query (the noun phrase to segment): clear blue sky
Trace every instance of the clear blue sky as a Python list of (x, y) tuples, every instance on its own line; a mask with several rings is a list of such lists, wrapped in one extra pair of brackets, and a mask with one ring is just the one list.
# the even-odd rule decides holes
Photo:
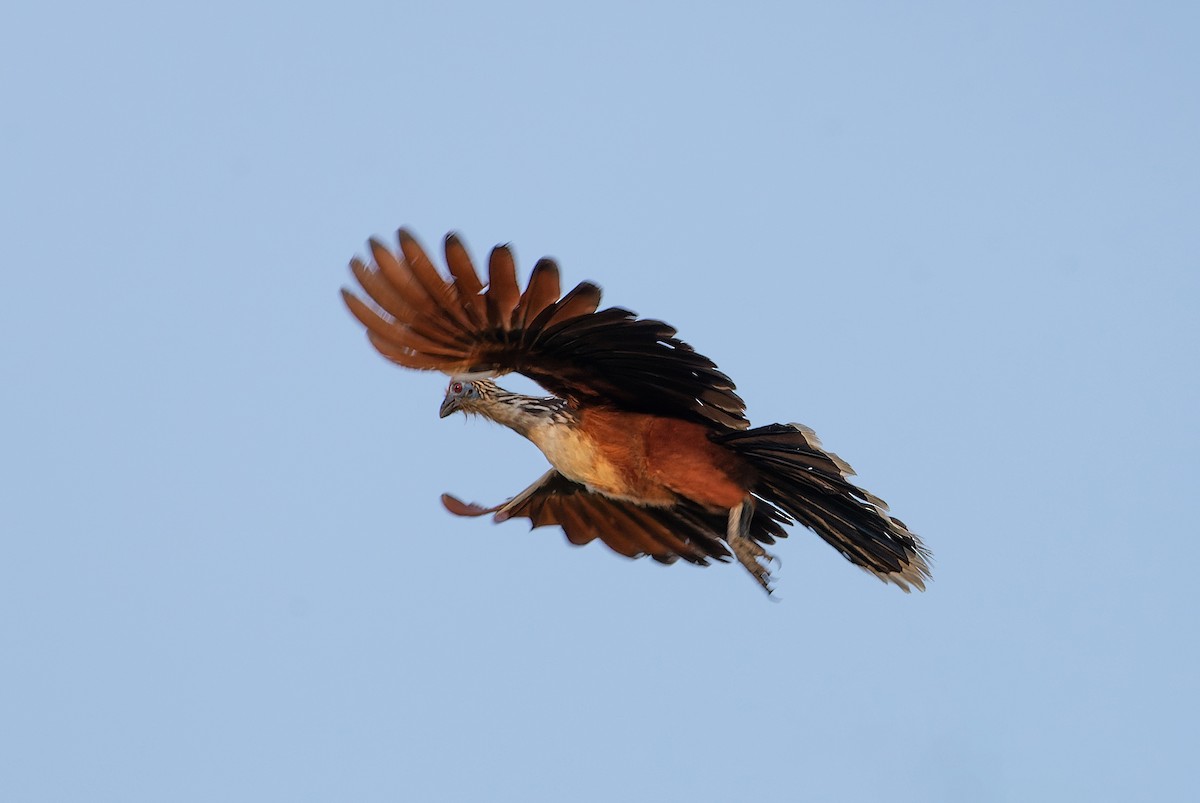
[[(671, 4), (518, 5), (406, 3), (141, 5), (17, 3), (0, 12), (0, 489), (0, 800), (13, 801), (1183, 800), (1193, 794), (1200, 653), (1196, 631), (1200, 258), (1200, 7), (1193, 3)], [(525, 271), (544, 253), (559, 258), (567, 280), (596, 279), (610, 301), (668, 321), (737, 380), (754, 422), (805, 421), (935, 550), (935, 580), (927, 594), (907, 596), (856, 570), (804, 530), (782, 544), (781, 604), (771, 604), (739, 569), (630, 562), (597, 545), (575, 550), (555, 531), (450, 518), (436, 501), (442, 491), (493, 503), (520, 489), (545, 467), (534, 447), (486, 422), (436, 418), (443, 378), (398, 370), (375, 355), (337, 297), (349, 256), (406, 224), (431, 245), (456, 228), (477, 253), (511, 240)]]

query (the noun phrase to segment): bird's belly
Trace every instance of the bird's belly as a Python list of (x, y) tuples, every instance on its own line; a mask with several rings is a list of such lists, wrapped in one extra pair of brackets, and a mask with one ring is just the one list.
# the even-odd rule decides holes
[(637, 476), (641, 472), (631, 471), (631, 466), (624, 466), (607, 456), (604, 450), (598, 448), (592, 438), (577, 429), (561, 426), (551, 426), (530, 433), (530, 437), (557, 471), (567, 478), (605, 496), (633, 501), (645, 505), (670, 505), (675, 497), (663, 488), (650, 487), (645, 476)]

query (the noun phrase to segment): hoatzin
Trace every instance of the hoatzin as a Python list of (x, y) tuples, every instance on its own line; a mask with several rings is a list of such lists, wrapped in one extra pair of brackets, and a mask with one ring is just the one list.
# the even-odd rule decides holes
[[(808, 527), (853, 563), (906, 591), (930, 579), (927, 550), (882, 500), (851, 483), (851, 466), (824, 448), (811, 429), (795, 423), (750, 428), (732, 381), (681, 339), (671, 326), (616, 307), (599, 310), (600, 287), (585, 281), (563, 296), (557, 266), (550, 258), (538, 261), (523, 292), (517, 282), (513, 252), (505, 245), (491, 250), (487, 287), (481, 281), (462, 242), (452, 232), (443, 245), (450, 277), (442, 276), (411, 233), (400, 230), (398, 253), (371, 239), (372, 263), (353, 258), (349, 267), (365, 294), (365, 300), (343, 289), (345, 304), (366, 329), (370, 342), (386, 358), (410, 369), (439, 370), (452, 377), (439, 414), (477, 414), (509, 427), (536, 444), (553, 468), (505, 503), (488, 508), (443, 495), (442, 502), (451, 513), (462, 516), (493, 514), (495, 521), (528, 517), (534, 527), (557, 524), (577, 546), (598, 539), (620, 554), (670, 563), (680, 558), (701, 565), (736, 558), (770, 594), (772, 556), (763, 547), (786, 535), (783, 525), (798, 522)], [(489, 377), (518, 371), (554, 395), (533, 397), (505, 391)]]

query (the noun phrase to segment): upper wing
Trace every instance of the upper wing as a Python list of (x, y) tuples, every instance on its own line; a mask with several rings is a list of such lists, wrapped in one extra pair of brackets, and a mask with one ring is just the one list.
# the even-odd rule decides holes
[[(506, 503), (491, 507), (467, 504), (445, 493), (441, 498), (449, 512), (462, 516), (479, 516), (493, 513), (497, 522), (518, 517), (529, 518), (533, 527), (559, 525), (572, 544), (581, 545), (598, 539), (620, 554), (633, 558), (647, 555), (660, 562), (671, 563), (679, 558), (705, 566), (713, 559), (724, 562), (731, 556), (722, 541), (725, 531), (726, 515), (709, 513), (685, 502), (669, 508), (646, 507), (596, 494), (551, 469), (531, 486)], [(773, 507), (766, 505), (757, 510), (751, 528), (751, 537), (756, 541), (769, 544), (787, 534), (780, 525), (782, 518)]]
[(371, 304), (343, 288), (343, 296), (352, 313), (367, 328), (370, 341), (382, 355), (403, 366), (425, 370), (436, 369), (451, 375), (520, 372), (558, 396), (578, 402), (608, 403), (629, 410), (682, 417), (735, 430), (748, 428), (743, 403), (730, 379), (709, 360), (675, 337), (675, 329), (662, 321), (643, 319), (620, 307), (597, 311), (602, 291), (587, 281), (561, 296), (558, 267), (550, 258), (538, 261), (523, 292), (517, 282), (513, 254), (507, 246), (497, 246), (490, 254), (488, 283), (485, 289), (463, 245), (453, 233), (445, 238), (445, 256), (451, 277), (441, 275), (411, 233), (399, 230), (400, 253), (394, 253), (374, 238), (369, 243), (374, 262), (352, 259), (350, 268)]

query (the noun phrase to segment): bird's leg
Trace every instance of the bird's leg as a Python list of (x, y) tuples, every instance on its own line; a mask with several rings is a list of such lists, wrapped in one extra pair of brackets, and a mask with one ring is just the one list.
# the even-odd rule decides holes
[(743, 501), (729, 510), (726, 541), (734, 555), (768, 593), (771, 594), (769, 561), (773, 558), (762, 546), (749, 537), (750, 530), (755, 510), (753, 496), (747, 496)]

